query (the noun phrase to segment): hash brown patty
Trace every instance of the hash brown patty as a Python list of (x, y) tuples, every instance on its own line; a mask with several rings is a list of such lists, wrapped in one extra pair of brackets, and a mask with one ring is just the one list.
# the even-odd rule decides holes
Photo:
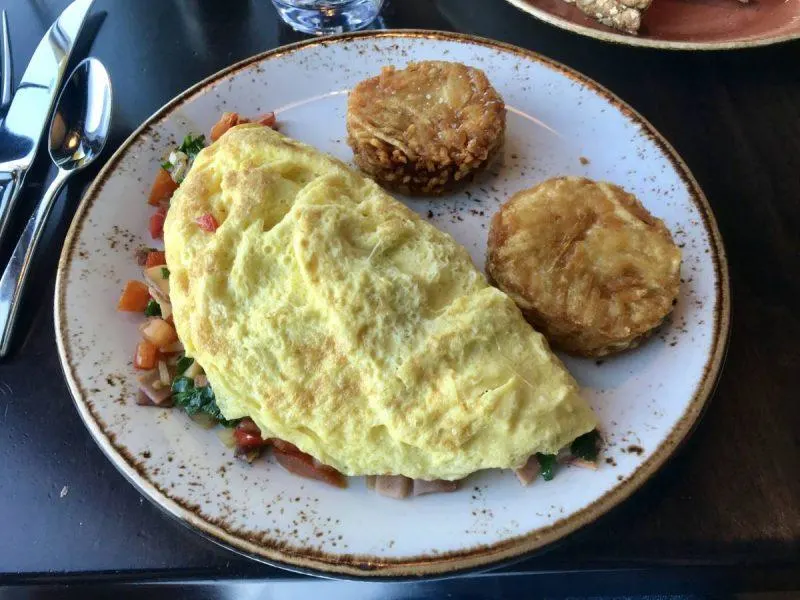
[(491, 280), (514, 299), (532, 325), (543, 333), (554, 346), (574, 354), (597, 357), (634, 347), (671, 313), (679, 291), (681, 254), (664, 222), (650, 214), (635, 197), (614, 184), (596, 182), (580, 177), (558, 177), (518, 193), (511, 198), (492, 219), (488, 244), (487, 272)]
[(359, 168), (385, 187), (410, 195), (440, 195), (471, 176), (487, 164), (503, 142), (506, 120), (504, 102), (481, 70), (458, 63), (441, 61), (424, 61), (409, 64), (406, 68), (384, 67), (378, 76), (362, 81), (351, 92), (348, 99), (347, 122), (348, 140)]

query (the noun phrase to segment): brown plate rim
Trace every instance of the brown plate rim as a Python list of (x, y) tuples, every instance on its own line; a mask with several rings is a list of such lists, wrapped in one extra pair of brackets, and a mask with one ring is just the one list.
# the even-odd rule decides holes
[[(109, 159), (85, 193), (70, 225), (58, 264), (54, 304), (55, 333), (60, 362), (77, 410), (95, 441), (119, 471), (140, 491), (163, 510), (217, 543), (261, 562), (317, 575), (356, 578), (382, 578), (439, 577), (459, 572), (483, 569), (523, 557), (547, 546), (595, 520), (622, 502), (647, 481), (691, 432), (715, 386), (725, 353), (730, 328), (730, 290), (726, 255), (713, 213), (701, 189), (686, 165), (671, 146), (651, 124), (614, 94), (596, 82), (572, 69), (531, 51), (504, 43), (465, 34), (426, 30), (394, 30), (351, 33), (300, 42), (258, 54), (217, 72), (178, 95), (158, 110), (128, 137)], [(88, 392), (82, 388), (74, 373), (65, 309), (67, 275), (87, 212), (118, 163), (135, 141), (153, 125), (168, 117), (174, 110), (223, 78), (256, 63), (313, 46), (338, 44), (361, 38), (423, 38), (475, 44), (507, 52), (544, 64), (599, 93), (641, 127), (664, 151), (689, 188), (709, 236), (717, 278), (714, 344), (707, 359), (703, 376), (689, 405), (671, 432), (647, 460), (631, 475), (584, 509), (547, 527), (488, 546), (479, 546), (456, 552), (388, 560), (377, 556), (312, 554), (253, 542), (206, 520), (151, 482), (124, 448), (116, 444), (113, 434), (106, 433), (103, 423), (93, 412)]]
[(539, 20), (561, 29), (584, 36), (615, 44), (655, 49), (679, 51), (713, 51), (736, 50), (768, 46), (800, 39), (800, 30), (794, 33), (765, 37), (746, 38), (722, 42), (698, 42), (663, 40), (618, 33), (611, 30), (606, 31), (577, 24), (563, 17), (558, 16), (535, 6), (528, 0), (505, 0), (510, 4)]

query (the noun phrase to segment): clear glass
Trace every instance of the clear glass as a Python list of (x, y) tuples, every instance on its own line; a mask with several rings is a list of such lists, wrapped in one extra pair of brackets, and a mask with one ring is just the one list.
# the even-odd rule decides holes
[(272, 0), (282, 19), (294, 29), (306, 33), (320, 35), (331, 34), (357, 30), (365, 28), (377, 18), (384, 0)]

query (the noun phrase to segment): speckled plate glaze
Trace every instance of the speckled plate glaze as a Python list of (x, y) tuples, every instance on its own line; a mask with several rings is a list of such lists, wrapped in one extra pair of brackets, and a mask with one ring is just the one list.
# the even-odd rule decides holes
[[(219, 542), (256, 559), (319, 574), (362, 577), (433, 576), (489, 566), (530, 553), (591, 522), (630, 495), (662, 465), (691, 430), (714, 387), (726, 347), (729, 313), (728, 277), (723, 248), (710, 208), (685, 165), (657, 132), (619, 98), (574, 71), (530, 52), (487, 40), (435, 32), (403, 31), (347, 35), (290, 46), (249, 59), (205, 80), (167, 104), (136, 131), (113, 156), (84, 197), (67, 237), (59, 267), (55, 303), (57, 340), (64, 371), (80, 415), (105, 454), (140, 491), (172, 515)], [(163, 152), (189, 132), (206, 132), (224, 109), (250, 115), (276, 109), (281, 131), (349, 161), (352, 156), (345, 142), (346, 90), (387, 63), (401, 65), (415, 59), (449, 59), (484, 68), (508, 104), (508, 135), (502, 155), (489, 171), (457, 193), (434, 201), (401, 199), (467, 247), (477, 265), (483, 267), (489, 218), (510, 195), (554, 175), (574, 174), (613, 181), (636, 193), (654, 214), (664, 219), (684, 251), (682, 291), (672, 319), (640, 349), (602, 361), (564, 358), (599, 416), (608, 445), (598, 471), (562, 466), (553, 481), (521, 487), (511, 472), (484, 472), (471, 477), (458, 493), (395, 501), (370, 493), (359, 477), (344, 491), (292, 476), (268, 459), (247, 465), (235, 460), (216, 435), (193, 424), (182, 411), (139, 407), (133, 401), (137, 381), (130, 361), (141, 317), (116, 312), (115, 306), (124, 281), (141, 277), (132, 254), (139, 244), (148, 244), (146, 195)]]
[(639, 35), (628, 35), (603, 25), (581, 12), (577, 7), (562, 0), (506, 0), (511, 4), (541, 20), (556, 26), (582, 35), (620, 44), (675, 50), (727, 50), (769, 45), (800, 38), (800, 0), (751, 0), (747, 5), (733, 0), (655, 0), (643, 18)]

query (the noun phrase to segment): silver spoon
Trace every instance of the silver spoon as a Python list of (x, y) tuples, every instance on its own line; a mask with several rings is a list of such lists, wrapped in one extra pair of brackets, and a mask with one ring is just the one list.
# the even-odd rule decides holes
[(29, 275), (31, 263), (49, 214), (63, 186), (71, 175), (89, 165), (101, 152), (107, 140), (111, 116), (111, 82), (103, 64), (94, 58), (87, 58), (77, 65), (60, 93), (50, 125), (49, 144), (50, 157), (58, 168), (57, 175), (41, 199), (34, 213), (29, 220), (0, 279), (0, 358), (8, 352), (23, 290)]

